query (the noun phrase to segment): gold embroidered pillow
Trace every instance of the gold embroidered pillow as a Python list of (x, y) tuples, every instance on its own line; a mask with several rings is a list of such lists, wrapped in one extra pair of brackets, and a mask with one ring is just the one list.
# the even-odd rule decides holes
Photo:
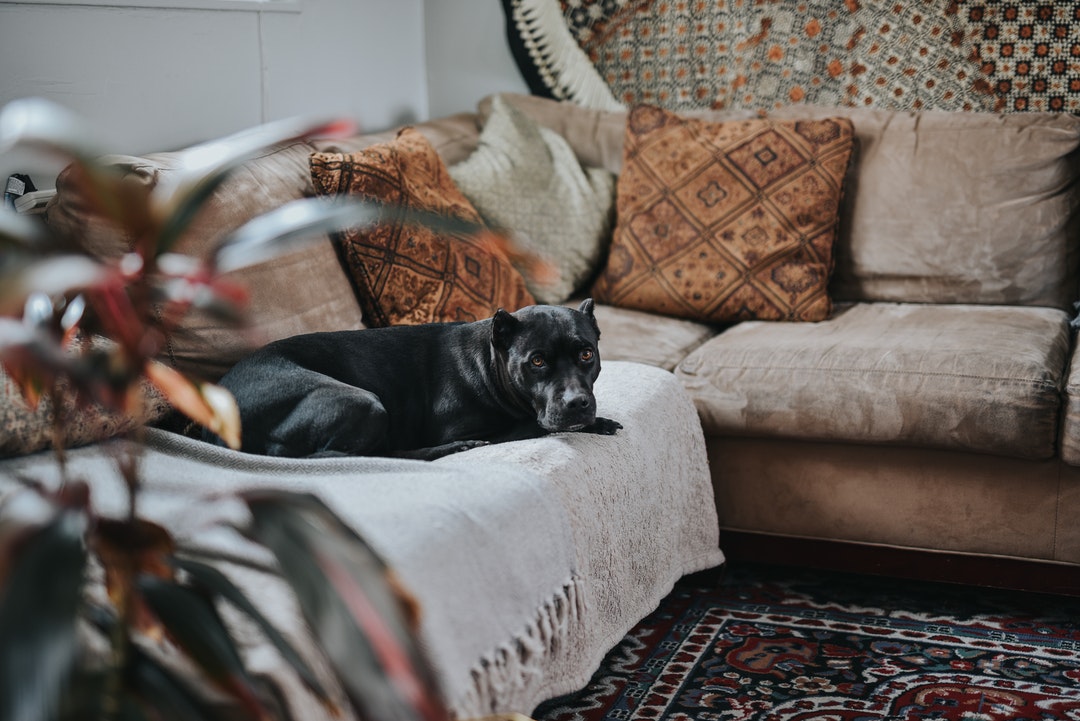
[(744, 120), (718, 123), (683, 117), (653, 106), (637, 106), (628, 116), (624, 148), (624, 162), (617, 186), (616, 226), (609, 258), (592, 291), (595, 299), (615, 305), (710, 322), (757, 320), (817, 321), (828, 317), (832, 306), (826, 289), (833, 266), (833, 250), (842, 186), (853, 147), (853, 126), (846, 118), (831, 118), (803, 121)]
[[(504, 255), (487, 246), (411, 224), (384, 222), (373, 227), (349, 229), (334, 236), (343, 263), (353, 283), (364, 314), (364, 323), (370, 326), (409, 325), (431, 322), (470, 321), (488, 317), (500, 308), (512, 311), (534, 303), (521, 276)], [(352, 153), (312, 153), (310, 165), (314, 188), (320, 195), (358, 195), (480, 223), (482, 218), (454, 184), (441, 158), (424, 136), (413, 128), (404, 128), (394, 140)]]

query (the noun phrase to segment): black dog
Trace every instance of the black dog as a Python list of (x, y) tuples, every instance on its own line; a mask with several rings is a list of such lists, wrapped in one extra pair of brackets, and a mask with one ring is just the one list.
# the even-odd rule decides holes
[(306, 334), (271, 343), (235, 365), (220, 381), (237, 399), (241, 417), (243, 451), (273, 456), (388, 455), (432, 459), (489, 443), (536, 437), (552, 432), (577, 431), (613, 435), (622, 425), (597, 416), (592, 386), (602, 367), (597, 347), (600, 334), (589, 298), (577, 310), (556, 306), (530, 306), (512, 314), (500, 309), (491, 319), (469, 322)]

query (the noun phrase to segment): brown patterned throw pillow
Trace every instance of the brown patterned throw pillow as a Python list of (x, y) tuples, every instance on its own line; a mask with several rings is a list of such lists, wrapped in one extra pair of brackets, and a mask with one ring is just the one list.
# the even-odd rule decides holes
[(833, 265), (833, 246), (843, 181), (853, 146), (853, 125), (844, 117), (799, 121), (744, 120), (719, 123), (687, 118), (649, 105), (633, 108), (627, 122), (623, 169), (618, 180), (616, 227), (609, 258), (593, 290), (594, 298), (611, 304), (704, 321), (773, 320), (810, 321), (826, 319), (832, 308), (826, 288)]
[[(534, 303), (520, 274), (502, 253), (466, 238), (448, 236), (417, 225), (384, 221), (372, 228), (353, 228), (335, 235), (343, 263), (352, 280), (368, 326), (409, 325), (431, 322), (468, 321), (488, 317), (501, 307), (511, 311)], [(413, 128), (404, 128), (394, 140), (352, 153), (313, 153), (310, 160), (312, 180), (317, 193), (330, 196), (354, 194), (480, 223), (480, 216), (454, 184), (441, 158), (424, 136)]]

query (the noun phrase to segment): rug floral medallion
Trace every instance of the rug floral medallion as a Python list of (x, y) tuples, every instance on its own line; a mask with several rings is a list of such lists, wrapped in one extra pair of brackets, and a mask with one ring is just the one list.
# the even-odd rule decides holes
[(1018, 603), (1001, 593), (933, 586), (908, 587), (894, 581), (835, 581), (804, 576), (795, 580), (735, 573), (719, 589), (682, 585), (611, 653), (589, 687), (580, 694), (553, 702), (536, 711), (539, 721), (663, 720), (670, 721), (878, 721), (898, 719), (946, 719), (960, 721), (1080, 719), (1080, 603), (1028, 597)]

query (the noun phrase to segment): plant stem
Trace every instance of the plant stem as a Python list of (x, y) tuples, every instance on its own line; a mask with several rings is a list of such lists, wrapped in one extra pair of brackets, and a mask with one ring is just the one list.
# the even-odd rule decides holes
[[(103, 701), (103, 714), (106, 721), (119, 718), (121, 710), (121, 701), (125, 694), (125, 678), (128, 660), (130, 656), (131, 638), (134, 616), (133, 594), (135, 585), (134, 580), (136, 560), (133, 556), (134, 549), (125, 548), (115, 560), (116, 564), (114, 568), (118, 581), (115, 601), (117, 618), (111, 637), (111, 661), (106, 680), (106, 689)], [(128, 491), (128, 510), (126, 522), (132, 530), (138, 527), (139, 459), (144, 437), (144, 425), (139, 422), (130, 442), (122, 445), (122, 449), (117, 451), (114, 459)]]

